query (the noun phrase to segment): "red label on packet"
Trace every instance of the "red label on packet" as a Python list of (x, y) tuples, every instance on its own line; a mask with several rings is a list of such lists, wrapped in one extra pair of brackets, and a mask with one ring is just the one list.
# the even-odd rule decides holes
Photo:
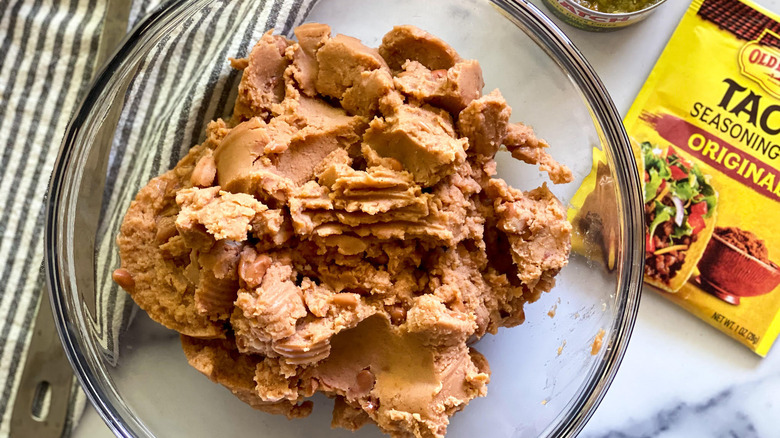
[(732, 146), (728, 142), (709, 132), (673, 115), (667, 114), (659, 116), (644, 114), (640, 118), (655, 127), (659, 135), (667, 141), (720, 171), (735, 180), (739, 180), (756, 191), (776, 201), (780, 201), (780, 178), (773, 167), (756, 160), (748, 154)]

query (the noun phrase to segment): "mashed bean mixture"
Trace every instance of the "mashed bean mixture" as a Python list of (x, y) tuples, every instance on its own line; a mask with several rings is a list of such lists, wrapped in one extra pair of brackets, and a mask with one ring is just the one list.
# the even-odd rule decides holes
[(296, 28), (297, 42), (267, 32), (245, 59), (232, 59), (233, 67), (244, 70), (232, 119), (210, 122), (205, 142), (192, 148), (175, 168), (147, 183), (130, 206), (118, 237), (122, 265), (113, 277), (155, 321), (181, 333), (182, 345), (191, 365), (256, 409), (293, 418), (309, 415), (313, 403), (305, 400), (319, 390), (335, 400), (332, 426), (355, 430), (371, 422), (393, 437), (443, 437), (451, 416), (475, 397), (485, 395), (490, 373), (488, 363), (470, 344), (486, 334), (524, 322), (523, 306), (554, 286), (554, 277), (568, 261), (571, 229), (562, 206), (545, 185), (523, 193), (496, 177), (494, 155), (503, 144), (515, 158), (540, 166), (555, 183), (571, 181), (571, 172), (550, 157), (546, 145), (526, 125), (509, 123), (511, 109), (497, 89), (484, 96), (481, 67), (475, 60), (464, 60), (445, 42), (413, 26), (399, 26), (387, 33), (377, 51), (344, 34), (332, 36), (329, 26), (313, 23)]

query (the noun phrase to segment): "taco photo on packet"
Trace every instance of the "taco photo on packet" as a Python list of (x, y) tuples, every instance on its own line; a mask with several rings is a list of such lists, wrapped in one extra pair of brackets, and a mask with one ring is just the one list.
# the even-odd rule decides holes
[(683, 157), (671, 145), (662, 150), (647, 142), (643, 142), (637, 158), (639, 165), (644, 169), (643, 187), (645, 222), (645, 257), (644, 278), (645, 282), (668, 292), (676, 292), (688, 281), (708, 244), (715, 227), (718, 195), (710, 183), (710, 175), (704, 175), (696, 164)]

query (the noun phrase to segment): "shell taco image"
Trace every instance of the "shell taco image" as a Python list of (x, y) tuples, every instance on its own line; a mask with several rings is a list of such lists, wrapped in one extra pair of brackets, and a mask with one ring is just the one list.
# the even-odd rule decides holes
[(645, 282), (668, 292), (676, 292), (689, 279), (708, 244), (715, 227), (718, 196), (711, 184), (709, 175), (704, 175), (696, 164), (689, 161), (670, 146), (664, 150), (658, 149), (648, 142), (643, 142), (639, 153), (639, 165), (644, 168), (645, 233), (645, 259), (644, 276)]
[[(645, 214), (645, 255), (644, 282), (668, 292), (676, 292), (689, 280), (709, 242), (715, 227), (718, 196), (710, 181), (711, 176), (703, 174), (698, 166), (682, 156), (671, 146), (663, 150), (655, 147), (649, 142), (638, 143), (631, 141), (632, 147), (643, 179), (642, 183)], [(617, 224), (615, 220), (617, 212), (615, 184), (606, 162), (606, 158), (601, 150), (594, 148), (592, 170), (573, 197), (568, 213), (568, 219), (573, 225), (572, 250), (590, 259), (600, 261), (610, 272), (614, 267), (617, 244)]]

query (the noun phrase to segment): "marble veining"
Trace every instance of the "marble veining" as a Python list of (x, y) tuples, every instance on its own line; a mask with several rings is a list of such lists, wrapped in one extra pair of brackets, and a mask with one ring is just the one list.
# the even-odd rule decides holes
[(741, 384), (727, 387), (708, 397), (694, 403), (670, 399), (670, 407), (651, 413), (625, 413), (628, 421), (615, 428), (584, 433), (582, 437), (619, 438), (651, 438), (697, 436), (747, 438), (777, 436), (780, 432), (776, 427), (765, 428), (757, 424), (756, 416), (771, 415), (769, 409), (777, 407), (775, 399), (780, 392), (780, 372), (769, 376)]

